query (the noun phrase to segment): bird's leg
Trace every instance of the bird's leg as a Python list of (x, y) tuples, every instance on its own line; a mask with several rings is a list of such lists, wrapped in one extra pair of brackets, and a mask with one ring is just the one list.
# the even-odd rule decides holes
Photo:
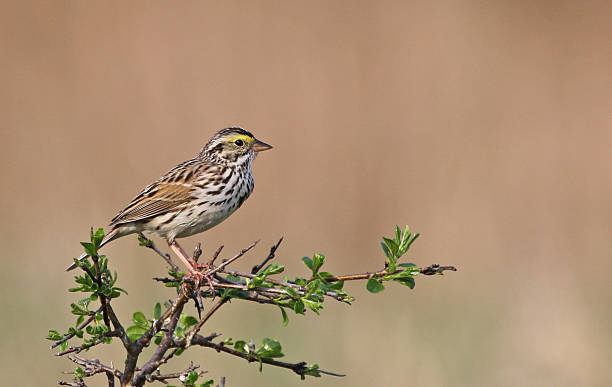
[(175, 241), (167, 242), (170, 248), (179, 258), (186, 265), (189, 272), (188, 276), (194, 278), (196, 282), (196, 289), (199, 288), (199, 285), (202, 278), (206, 279), (207, 282), (212, 294), (214, 295), (214, 287), (212, 282), (212, 278), (204, 272), (203, 272), (198, 269), (209, 269), (209, 266), (205, 264), (199, 264), (194, 260), (188, 256), (184, 249)]
[(168, 243), (168, 244), (170, 248), (179, 258), (187, 267), (190, 272), (191, 272), (195, 271), (194, 267), (191, 261), (192, 261), (187, 254), (179, 244), (175, 241), (171, 242)]

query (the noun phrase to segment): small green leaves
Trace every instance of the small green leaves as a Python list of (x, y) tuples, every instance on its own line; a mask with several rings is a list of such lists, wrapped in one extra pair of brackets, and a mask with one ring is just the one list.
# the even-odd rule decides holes
[(377, 279), (373, 278), (369, 278), (367, 282), (366, 287), (369, 292), (374, 293), (378, 293), (384, 290), (385, 288), (381, 281)]
[(305, 265), (311, 270), (313, 270), (313, 262), (311, 258), (307, 257), (303, 257), (302, 260)]
[(323, 306), (322, 302), (315, 301), (308, 299), (304, 296), (301, 300), (306, 307), (307, 307), (317, 314), (319, 314), (319, 310), (323, 308)]
[(151, 240), (144, 238), (142, 234), (138, 234), (139, 247), (140, 246), (142, 246), (150, 248), (152, 247), (152, 241), (149, 241)]
[(317, 274), (319, 270), (324, 263), (325, 261), (325, 257), (323, 254), (317, 253), (313, 255), (313, 265), (312, 269), (313, 273), (313, 278)]
[(318, 275), (319, 270), (324, 263), (325, 261), (325, 257), (324, 255), (319, 253), (315, 253), (312, 259), (308, 257), (303, 257), (302, 260), (305, 265), (312, 271), (312, 277), (314, 278)]
[(61, 339), (62, 339), (63, 336), (59, 334), (60, 333), (56, 330), (49, 330), (46, 339), (48, 340), (57, 341)]
[(253, 278), (246, 278), (245, 282), (249, 289), (253, 289), (257, 287), (269, 287), (274, 286), (270, 283), (266, 282), (266, 278), (271, 275), (282, 273), (284, 270), (284, 266), (279, 265), (275, 262), (266, 267), (265, 269), (261, 271)]
[(147, 329), (151, 326), (149, 322), (146, 318), (143, 312), (135, 312), (132, 317), (132, 321), (136, 324), (134, 325)]
[(190, 371), (187, 375), (186, 379), (184, 383), (188, 386), (193, 386), (194, 384), (197, 380), (199, 376), (197, 372), (194, 371)]
[[(205, 382), (196, 384), (200, 377), (199, 373), (195, 371), (191, 371), (186, 374), (184, 382), (183, 380), (183, 385), (187, 387), (209, 387), (213, 385), (214, 381), (214, 380), (211, 379), (206, 381)], [(172, 386), (167, 386), (170, 387)]]
[(74, 377), (77, 379), (81, 379), (87, 376), (84, 370), (80, 367), (76, 367), (74, 374)]
[(268, 338), (264, 338), (261, 345), (257, 349), (255, 353), (263, 358), (276, 358), (283, 357), (282, 348), (280, 343), (276, 340)]
[(286, 327), (287, 326), (289, 321), (288, 318), (287, 314), (283, 307), (279, 307), (282, 315), (283, 320), (282, 325), (284, 327)]
[(150, 322), (142, 312), (135, 312), (132, 317), (132, 321), (135, 325), (130, 326), (125, 330), (130, 340), (135, 341), (137, 340), (150, 328), (151, 324)]
[(318, 364), (312, 364), (314, 365), (307, 366), (301, 375), (301, 380), (304, 380), (306, 375), (307, 376), (320, 377), (321, 375)]
[(379, 293), (385, 289), (383, 281), (395, 281), (412, 289), (416, 285), (413, 277), (420, 274), (419, 268), (415, 264), (409, 263), (398, 263), (399, 259), (406, 253), (412, 244), (418, 237), (418, 233), (412, 234), (407, 225), (403, 231), (396, 225), (394, 229), (394, 235), (393, 239), (383, 237), (383, 242), (381, 242), (381, 246), (386, 257), (386, 276), (379, 272), (373, 277), (368, 279), (366, 286), (367, 290), (373, 293)]
[(97, 256), (97, 252), (100, 247), (102, 241), (104, 237), (104, 232), (103, 228), (99, 228), (95, 233), (92, 228), (90, 232), (90, 242), (81, 242), (82, 247), (83, 246), (85, 253), (91, 256)]
[(94, 244), (93, 243), (85, 242), (80, 242), (83, 247), (86, 254), (92, 256), (97, 255), (97, 249), (96, 249)]
[(299, 299), (294, 302), (293, 310), (294, 309), (295, 314), (304, 314), (304, 310), (305, 310), (303, 301), (300, 299)]
[(406, 252), (419, 235), (418, 233), (412, 235), (408, 226), (406, 226), (403, 232), (400, 229), (396, 224), (394, 231), (394, 239), (383, 237), (383, 242), (381, 242), (381, 246), (387, 258), (387, 272), (390, 274), (396, 271), (397, 267), (397, 262)]
[(176, 326), (175, 335), (180, 338), (185, 338), (185, 334), (190, 328), (198, 323), (198, 321), (195, 317), (182, 313)]
[(158, 302), (157, 302), (154, 307), (154, 310), (153, 315), (155, 320), (159, 319), (161, 316), (161, 304)]
[(139, 338), (148, 330), (138, 326), (131, 326), (126, 329), (126, 332), (130, 340), (135, 341), (139, 339)]
[(98, 228), (95, 234), (92, 227), (90, 235), (91, 241), (95, 247), (96, 252), (97, 250), (101, 246), (101, 242), (103, 241), (105, 235), (104, 233), (104, 229), (102, 228)]
[(385, 289), (382, 281), (395, 281), (412, 289), (415, 285), (414, 276), (420, 274), (418, 267), (411, 263), (398, 263), (398, 260), (405, 254), (412, 244), (418, 237), (419, 233), (411, 234), (408, 225), (402, 232), (397, 225), (394, 230), (394, 239), (384, 237), (381, 246), (387, 258), (387, 262), (386, 269), (387, 275), (381, 275), (368, 279), (366, 286), (367, 290), (373, 293), (378, 293)]

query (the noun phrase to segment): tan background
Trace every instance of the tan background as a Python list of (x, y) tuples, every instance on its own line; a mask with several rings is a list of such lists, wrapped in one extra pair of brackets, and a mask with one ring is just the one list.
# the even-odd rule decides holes
[[(391, 285), (383, 296), (367, 294), (362, 283), (347, 285), (358, 301), (351, 307), (329, 303), (320, 318), (291, 316), (290, 326), (281, 329), (279, 311), (234, 302), (213, 318), (206, 329), (236, 338), (278, 337), (289, 361), (317, 361), (324, 369), (349, 373), (345, 379), (311, 379), (307, 385), (378, 386), (603, 386), (612, 383), (608, 366), (612, 358), (611, 266), (612, 166), (610, 3), (585, 1), (311, 2), (12, 2), (3, 4), (0, 16), (1, 243), (3, 260), (0, 328), (2, 379), (15, 385), (27, 375), (29, 385), (54, 385), (62, 370), (74, 369), (69, 361), (55, 358), (43, 338), (48, 328), (62, 329), (74, 321), (66, 305), (77, 297), (66, 292), (72, 277), (62, 270), (78, 253), (91, 225), (102, 226), (143, 187), (177, 163), (193, 156), (217, 129), (234, 124), (242, 125), (276, 148), (259, 156), (255, 166), (257, 188), (244, 207), (216, 229), (184, 241), (187, 248), (202, 240), (208, 255), (222, 242), (228, 254), (261, 237), (263, 243), (239, 265), (245, 269), (264, 256), (269, 246), (282, 234), (286, 239), (278, 258), (292, 272), (305, 273), (299, 259), (318, 250), (328, 255), (330, 272), (343, 273), (377, 269), (382, 264), (379, 236), (391, 234), (393, 224), (407, 224), (423, 234), (410, 255), (411, 262), (456, 264), (461, 270), (443, 277), (419, 278), (414, 291)], [(125, 321), (136, 308), (150, 315), (154, 301), (171, 298), (172, 293), (149, 280), (164, 271), (164, 264), (130, 237), (117, 241), (105, 250), (120, 273), (119, 284), (131, 293), (117, 304)], [(202, 349), (193, 356), (216, 380), (226, 374), (229, 386), (305, 385), (295, 374), (266, 367), (261, 375), (255, 365)], [(122, 364), (117, 345), (115, 352), (92, 354)], [(188, 360), (174, 361), (178, 369)]]

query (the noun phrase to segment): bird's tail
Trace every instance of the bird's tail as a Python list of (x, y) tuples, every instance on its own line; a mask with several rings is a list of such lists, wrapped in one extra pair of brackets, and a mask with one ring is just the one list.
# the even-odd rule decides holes
[[(119, 232), (119, 228), (116, 228), (106, 235), (105, 236), (100, 244), (100, 248), (101, 247), (115, 239), (121, 236), (122, 236)], [(78, 267), (77, 263), (76, 262), (69, 266), (66, 270), (66, 271), (70, 271)], [(82, 261), (89, 256), (88, 254), (84, 253), (77, 260)]]

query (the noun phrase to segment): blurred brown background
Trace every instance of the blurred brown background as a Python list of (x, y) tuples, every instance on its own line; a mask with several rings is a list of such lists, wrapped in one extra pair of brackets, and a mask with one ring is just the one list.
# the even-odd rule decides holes
[[(209, 255), (223, 242), (227, 255), (260, 238), (262, 243), (238, 265), (249, 269), (282, 234), (286, 237), (277, 260), (291, 271), (304, 273), (300, 258), (316, 251), (327, 254), (330, 272), (344, 273), (378, 269), (383, 262), (378, 240), (397, 223), (422, 233), (408, 259), (421, 264), (455, 264), (461, 270), (442, 277), (418, 278), (415, 290), (389, 285), (384, 296), (367, 294), (363, 282), (346, 285), (358, 299), (352, 307), (329, 303), (319, 318), (290, 315), (290, 326), (281, 329), (279, 310), (234, 302), (211, 320), (206, 329), (236, 338), (278, 337), (288, 360), (317, 362), (325, 369), (349, 374), (344, 378), (309, 379), (308, 385), (363, 386), (603, 386), (612, 383), (608, 367), (612, 357), (611, 269), (612, 161), (610, 2), (571, 1), (311, 2), (27, 2), (4, 2), (0, 16), (1, 243), (3, 252), (1, 332), (3, 379), (12, 383), (29, 374), (31, 385), (52, 385), (72, 363), (54, 357), (43, 337), (49, 328), (64, 329), (74, 321), (67, 305), (78, 297), (66, 292), (73, 275), (62, 271), (80, 251), (79, 241), (87, 239), (89, 226), (104, 226), (139, 190), (179, 162), (192, 157), (217, 129), (239, 123), (276, 148), (255, 161), (256, 191), (243, 208), (220, 226), (183, 242), (190, 249), (200, 240)], [(128, 236), (104, 249), (120, 273), (119, 284), (131, 293), (117, 304), (124, 321), (136, 308), (150, 314), (155, 301), (169, 299), (173, 293), (149, 280), (166, 269), (163, 262)], [(216, 380), (225, 375), (229, 386), (307, 385), (292, 373), (267, 367), (261, 375), (256, 366), (203, 348), (190, 354)], [(92, 351), (94, 355), (122, 364), (118, 344), (113, 352)], [(174, 362), (175, 370), (187, 363), (188, 356)]]

